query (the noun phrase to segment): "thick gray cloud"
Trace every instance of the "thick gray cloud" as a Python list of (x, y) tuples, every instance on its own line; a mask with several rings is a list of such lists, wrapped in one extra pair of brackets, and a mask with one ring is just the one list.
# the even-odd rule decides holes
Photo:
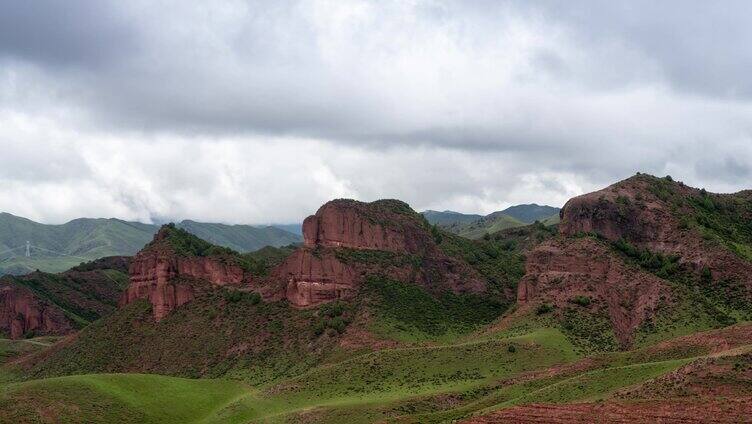
[(0, 209), (56, 222), (78, 215), (115, 215), (135, 219), (182, 217), (252, 223), (298, 220), (330, 197), (401, 197), (419, 208), (446, 208), (487, 212), (518, 202), (563, 203), (568, 197), (641, 171), (671, 175), (722, 192), (748, 187), (752, 152), (752, 27), (746, 22), (752, 8), (748, 2), (571, 2), (357, 1), (223, 1), (206, 3), (167, 1), (74, 1), (6, 2), (0, 16)]

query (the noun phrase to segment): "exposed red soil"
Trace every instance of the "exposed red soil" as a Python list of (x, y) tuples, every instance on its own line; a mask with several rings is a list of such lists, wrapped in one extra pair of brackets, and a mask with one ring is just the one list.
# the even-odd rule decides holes
[(522, 305), (533, 301), (537, 303), (546, 302), (556, 305), (561, 309), (571, 304), (572, 299), (577, 296), (587, 296), (593, 300), (590, 308), (605, 307), (614, 329), (618, 341), (625, 347), (630, 345), (635, 331), (656, 306), (661, 298), (670, 298), (670, 291), (664, 281), (653, 275), (628, 265), (604, 244), (590, 238), (550, 239), (527, 254), (526, 274), (519, 283), (517, 301)]
[(693, 401), (679, 401), (675, 400), (636, 402), (583, 403), (562, 405), (544, 404), (536, 404), (509, 408), (484, 416), (472, 418), (462, 422), (466, 424), (522, 423), (622, 423), (626, 424), (639, 423), (651, 424), (660, 423), (752, 423), (752, 397), (734, 399)]

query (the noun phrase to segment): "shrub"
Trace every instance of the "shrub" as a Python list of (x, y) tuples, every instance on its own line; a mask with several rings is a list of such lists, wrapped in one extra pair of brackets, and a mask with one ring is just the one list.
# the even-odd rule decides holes
[(542, 315), (553, 311), (554, 310), (554, 306), (548, 303), (543, 303), (538, 306), (536, 310), (536, 314), (538, 315)]
[(581, 306), (586, 307), (590, 305), (591, 303), (591, 298), (587, 296), (577, 295), (579, 296), (576, 296), (572, 299), (570, 301), (575, 304)]
[(516, 348), (515, 345), (511, 344), (510, 344), (507, 349), (508, 352), (510, 353), (514, 353), (516, 352)]

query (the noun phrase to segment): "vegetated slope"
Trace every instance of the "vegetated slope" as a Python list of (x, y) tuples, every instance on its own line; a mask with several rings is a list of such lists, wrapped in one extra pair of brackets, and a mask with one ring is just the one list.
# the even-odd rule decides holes
[(745, 192), (734, 195), (715, 195), (666, 179), (638, 175), (600, 191), (572, 199), (565, 205), (559, 227), (563, 237), (543, 243), (528, 253), (525, 276), (520, 283), (518, 293), (518, 314), (536, 314), (549, 317), (575, 340), (583, 350), (600, 351), (645, 344), (697, 331), (721, 327), (752, 318), (752, 264), (744, 253), (751, 240), (749, 236), (750, 196)]
[(244, 255), (212, 245), (175, 226), (165, 226), (142, 252), (131, 261), (129, 286), (116, 313), (83, 329), (80, 333), (42, 354), (31, 357), (21, 365), (33, 376), (51, 376), (90, 372), (155, 372), (172, 375), (198, 377), (234, 375), (256, 383), (292, 376), (338, 353), (345, 356), (370, 349), (448, 339), (468, 333), (494, 320), (511, 304), (522, 269), (522, 255), (497, 240), (470, 241), (431, 227), (403, 202), (383, 201), (366, 204), (345, 199), (328, 203), (306, 222), (306, 245), (294, 251), (272, 248)]
[(108, 257), (84, 264), (59, 274), (36, 272), (23, 276), (0, 276), (0, 329), (6, 336), (14, 339), (39, 335), (62, 335), (84, 326), (115, 310), (120, 293), (127, 286), (127, 275), (128, 259), (124, 257)]
[[(77, 219), (61, 225), (49, 225), (41, 224), (5, 213), (0, 213), (0, 253), (0, 274), (23, 275), (38, 269), (47, 272), (62, 272), (84, 261), (109, 256), (129, 256), (134, 254), (150, 241), (159, 228), (158, 226), (114, 219)], [(183, 221), (177, 225), (183, 227), (196, 234), (217, 244), (232, 248), (243, 252), (256, 250), (266, 245), (279, 246), (300, 242), (300, 237), (275, 227), (257, 227), (242, 225), (228, 225)], [(25, 245), (28, 240), (32, 246), (30, 258), (25, 256)]]
[(510, 228), (519, 227), (527, 224), (501, 212), (495, 212), (477, 220), (467, 223), (457, 223), (443, 227), (448, 231), (466, 238), (474, 239), (478, 239), (488, 234)]
[[(449, 224), (443, 226), (446, 230), (464, 237), (472, 239), (478, 239), (488, 234), (491, 234), (508, 229), (522, 227), (532, 224), (536, 222), (540, 222), (547, 226), (553, 226), (559, 223), (559, 209), (549, 206), (527, 205), (520, 205), (509, 208), (503, 211), (490, 214), (473, 221)], [(522, 219), (509, 215), (506, 211), (510, 209)], [(542, 214), (554, 211), (552, 215), (541, 216)]]
[(502, 211), (492, 213), (485, 216), (459, 213), (450, 211), (441, 212), (429, 210), (422, 213), (429, 223), (440, 226), (450, 232), (467, 238), (478, 239), (485, 235), (497, 232), (505, 229), (519, 227), (539, 221), (544, 222), (545, 225), (556, 225), (559, 221), (559, 208), (534, 204), (512, 206)]
[(213, 244), (230, 248), (240, 252), (254, 251), (265, 246), (279, 247), (301, 242), (300, 236), (273, 226), (259, 227), (247, 225), (231, 225), (212, 223), (203, 223), (187, 220), (183, 220), (177, 226)]
[(512, 206), (500, 212), (506, 215), (525, 223), (533, 223), (536, 221), (543, 221), (559, 214), (560, 208), (544, 205), (539, 205), (534, 203), (532, 204), (525, 204)]
[(474, 214), (466, 214), (448, 210), (442, 211), (426, 210), (421, 213), (431, 225), (446, 226), (453, 224), (458, 224), (474, 222), (483, 217), (482, 215)]
[[(114, 416), (122, 417), (119, 422), (292, 422), (327, 423), (376, 422), (434, 423), (449, 422), (478, 414), (471, 422), (555, 422), (559, 418), (582, 422), (602, 410), (615, 420), (641, 416), (634, 411), (643, 411), (643, 417), (683, 418), (687, 405), (708, 405), (712, 408), (696, 417), (713, 417), (721, 422), (737, 422), (749, 412), (749, 350), (752, 345), (752, 326), (746, 324), (665, 342), (645, 349), (580, 359), (565, 337), (555, 329), (539, 329), (520, 336), (506, 333), (446, 345), (385, 349), (308, 368), (294, 377), (276, 380), (251, 388), (225, 380), (187, 380), (171, 377), (136, 375), (91, 375), (44, 379), (6, 385), (0, 396), (0, 418), (35, 420), (43, 414), (58, 421), (77, 420), (96, 423), (111, 421)], [(724, 389), (717, 393), (697, 392), (715, 387)], [(711, 373), (703, 373), (703, 365), (712, 364)], [(675, 415), (661, 415), (664, 410)]]

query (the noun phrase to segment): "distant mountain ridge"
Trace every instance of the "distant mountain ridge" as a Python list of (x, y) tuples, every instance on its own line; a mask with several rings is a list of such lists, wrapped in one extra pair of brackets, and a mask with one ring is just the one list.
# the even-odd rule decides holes
[(559, 215), (560, 208), (544, 205), (539, 205), (534, 203), (532, 204), (524, 204), (512, 206), (500, 212), (517, 219), (525, 223), (532, 223), (536, 221), (542, 221), (555, 215)]
[[(113, 218), (79, 218), (60, 225), (43, 224), (7, 213), (0, 213), (0, 275), (7, 274), (21, 275), (38, 269), (47, 272), (61, 272), (85, 261), (110, 256), (133, 255), (147, 244), (159, 229), (158, 225), (131, 222)], [(210, 242), (242, 252), (254, 251), (268, 245), (278, 247), (302, 241), (301, 236), (273, 226), (259, 227), (248, 225), (231, 225), (184, 220), (176, 225)], [(30, 257), (25, 256), (26, 244), (28, 240), (31, 246)]]
[(448, 210), (442, 212), (431, 210), (427, 210), (421, 213), (430, 224), (439, 226), (453, 233), (467, 238), (476, 239), (488, 234), (507, 229), (527, 225), (539, 221), (547, 225), (556, 225), (559, 221), (559, 214), (560, 208), (544, 205), (533, 204), (514, 205), (501, 211), (494, 212), (485, 216), (476, 214), (465, 214)]

